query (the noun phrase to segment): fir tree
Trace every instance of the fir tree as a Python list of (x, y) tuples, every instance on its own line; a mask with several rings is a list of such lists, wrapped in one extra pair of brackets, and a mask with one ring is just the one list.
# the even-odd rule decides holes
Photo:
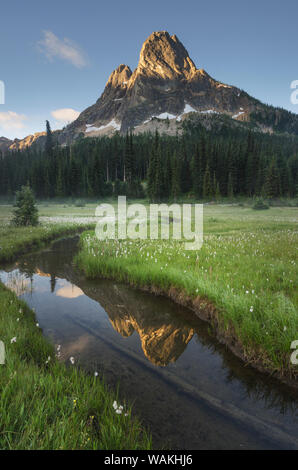
[(28, 184), (27, 186), (22, 186), (21, 190), (16, 192), (16, 202), (14, 206), (13, 217), (12, 224), (19, 226), (30, 226), (28, 225), (36, 226), (38, 223), (38, 212), (33, 192)]
[(160, 141), (158, 132), (156, 129), (155, 137), (151, 152), (148, 170), (147, 179), (147, 194), (151, 203), (159, 199), (161, 194), (162, 172), (160, 154), (160, 146), (159, 141)]
[(211, 179), (209, 167), (209, 163), (207, 163), (207, 164), (204, 176), (203, 185), (203, 196), (204, 198), (208, 198), (212, 196), (213, 195)]
[(56, 186), (56, 190), (55, 192), (57, 197), (63, 197), (64, 192), (63, 188), (63, 184), (62, 171), (61, 165), (59, 165), (57, 177)]
[(199, 198), (202, 196), (202, 167), (201, 154), (199, 148), (197, 144), (194, 156), (192, 162), (192, 168), (193, 186), (193, 190), (196, 197)]
[(276, 159), (272, 159), (268, 168), (266, 176), (264, 189), (264, 193), (267, 198), (272, 199), (280, 196), (280, 177), (278, 169), (276, 165)]
[(150, 158), (147, 176), (147, 193), (148, 197), (151, 202), (154, 201), (155, 195), (155, 185), (156, 165), (156, 155), (155, 151), (152, 151)]
[(163, 190), (163, 173), (160, 148), (159, 146), (156, 153), (156, 161), (155, 165), (156, 165), (155, 171), (154, 188), (154, 201), (159, 202), (160, 202), (163, 196), (164, 191)]
[(231, 199), (233, 199), (234, 195), (234, 190), (232, 174), (230, 173), (229, 172), (228, 179), (228, 184), (227, 189), (228, 197)]
[(180, 173), (179, 162), (175, 151), (173, 156), (172, 163), (172, 172), (171, 191), (171, 195), (174, 201), (178, 201), (177, 200), (180, 194)]
[(181, 180), (180, 184), (181, 190), (182, 193), (186, 193), (190, 191), (192, 186), (192, 181), (190, 167), (186, 152), (184, 150), (183, 155), (181, 161), (181, 174), (180, 176)]
[(133, 138), (132, 133), (128, 134), (127, 132), (126, 137), (125, 145), (124, 162), (124, 180), (131, 184), (134, 174), (134, 164), (133, 143)]
[(216, 186), (215, 195), (216, 201), (219, 201), (221, 197), (220, 189), (219, 184), (217, 181)]
[(53, 154), (53, 142), (52, 133), (49, 121), (47, 119), (46, 124), (46, 136), (45, 151), (48, 158), (51, 158)]

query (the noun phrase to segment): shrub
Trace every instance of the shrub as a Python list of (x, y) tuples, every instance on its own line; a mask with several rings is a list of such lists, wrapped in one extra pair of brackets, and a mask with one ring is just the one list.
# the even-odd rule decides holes
[(269, 209), (269, 206), (267, 204), (266, 205), (262, 199), (258, 199), (253, 206), (253, 209), (256, 210), (265, 210)]
[(25, 186), (22, 186), (20, 191), (16, 191), (16, 202), (14, 206), (15, 208), (13, 212), (14, 217), (13, 218), (12, 223), (17, 226), (36, 226), (38, 223), (38, 212), (34, 195), (29, 185)]
[(76, 208), (77, 207), (85, 207), (85, 203), (81, 200), (76, 200), (74, 204)]

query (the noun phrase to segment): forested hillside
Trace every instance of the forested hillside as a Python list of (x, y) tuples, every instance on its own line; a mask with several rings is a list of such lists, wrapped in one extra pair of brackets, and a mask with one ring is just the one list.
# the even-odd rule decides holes
[[(29, 182), (38, 198), (71, 197), (87, 197), (94, 198), (121, 194), (133, 197), (144, 197), (144, 186), (151, 201), (168, 200), (175, 200), (179, 197), (189, 195), (206, 199), (237, 195), (252, 196), (261, 195), (268, 198), (293, 197), (297, 196), (298, 158), (298, 139), (294, 137), (264, 134), (242, 129), (224, 127), (209, 131), (200, 125), (185, 127), (184, 135), (174, 137), (156, 134), (131, 135), (83, 139), (79, 140), (70, 146), (59, 146), (53, 143), (52, 133), (48, 124), (46, 149), (29, 148), (24, 151), (10, 152), (0, 158), (0, 194), (6, 196), (12, 194), (23, 185)], [(147, 185), (141, 185), (145, 180)]]

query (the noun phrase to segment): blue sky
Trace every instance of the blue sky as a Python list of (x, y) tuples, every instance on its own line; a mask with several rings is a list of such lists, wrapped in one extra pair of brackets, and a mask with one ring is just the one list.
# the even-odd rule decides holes
[(219, 1), (183, 0), (141, 0), (111, 1), (91, 0), (87, 2), (63, 0), (57, 1), (11, 0), (1, 4), (0, 53), (0, 80), (5, 83), (5, 104), (0, 104), (0, 134), (10, 138), (23, 137), (31, 133), (44, 130), (45, 120), (49, 119), (53, 128), (60, 128), (67, 121), (98, 99), (111, 72), (122, 62), (135, 69), (142, 43), (153, 31), (166, 30), (178, 36), (199, 68), (203, 68), (216, 79), (239, 87), (264, 102), (298, 112), (298, 105), (291, 104), (291, 82), (298, 79), (297, 38), (298, 2), (294, 0), (252, 0), (248, 2), (231, 0)]

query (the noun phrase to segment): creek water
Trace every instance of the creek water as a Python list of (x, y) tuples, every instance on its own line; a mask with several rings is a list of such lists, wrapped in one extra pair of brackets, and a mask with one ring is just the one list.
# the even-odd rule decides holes
[(70, 356), (75, 358), (74, 368), (78, 364), (92, 374), (97, 371), (111, 388), (119, 387), (120, 398), (133, 404), (133, 412), (139, 416), (143, 424), (152, 433), (154, 448), (189, 449), (298, 449), (298, 393), (246, 365), (217, 341), (209, 325), (197, 318), (193, 312), (174, 303), (168, 299), (143, 292), (113, 281), (102, 280), (90, 281), (75, 266), (73, 260), (78, 248), (78, 236), (53, 242), (47, 249), (20, 257), (17, 263), (1, 267), (0, 279), (31, 307), (35, 309), (37, 320), (43, 332), (56, 346), (61, 345), (61, 360), (69, 362)]

